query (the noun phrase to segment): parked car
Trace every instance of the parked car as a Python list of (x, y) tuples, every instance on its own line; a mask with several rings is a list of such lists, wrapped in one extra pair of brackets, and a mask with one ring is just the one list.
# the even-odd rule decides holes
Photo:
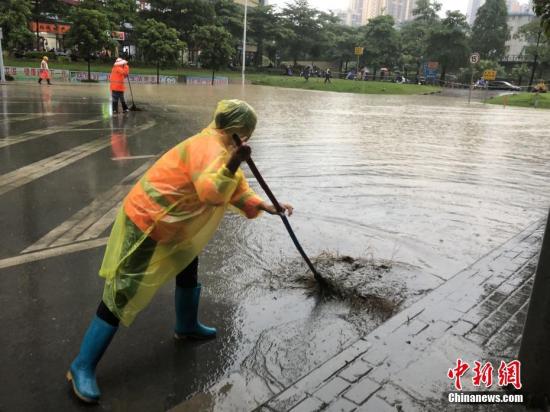
[(493, 90), (498, 90), (517, 91), (521, 91), (521, 88), (510, 83), (506, 81), (490, 81), (488, 85), (488, 89)]

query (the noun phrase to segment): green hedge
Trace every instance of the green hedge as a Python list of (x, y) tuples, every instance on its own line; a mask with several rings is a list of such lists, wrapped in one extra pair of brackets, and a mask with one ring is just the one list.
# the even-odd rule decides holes
[(25, 52), (25, 58), (30, 59), (38, 59), (42, 60), (43, 56), (47, 56), (49, 60), (56, 60), (57, 56), (53, 52), (35, 51)]

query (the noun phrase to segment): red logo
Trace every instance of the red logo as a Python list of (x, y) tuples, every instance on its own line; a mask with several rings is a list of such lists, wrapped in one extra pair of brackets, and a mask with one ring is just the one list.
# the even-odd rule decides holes
[[(498, 386), (502, 387), (512, 385), (518, 390), (522, 388), (521, 379), (521, 363), (517, 359), (509, 362), (501, 361), (498, 370)], [(494, 369), (491, 362), (482, 363), (476, 360), (474, 362), (472, 384), (476, 387), (483, 386), (489, 389), (493, 384), (493, 375)], [(470, 368), (470, 366), (467, 362), (463, 362), (461, 358), (457, 358), (456, 366), (448, 370), (447, 377), (454, 381), (453, 384), (456, 390), (462, 390), (462, 384), (461, 379)]]

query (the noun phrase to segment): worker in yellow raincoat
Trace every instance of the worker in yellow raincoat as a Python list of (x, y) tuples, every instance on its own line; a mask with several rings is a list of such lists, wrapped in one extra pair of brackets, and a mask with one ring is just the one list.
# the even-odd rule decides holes
[[(176, 314), (175, 337), (206, 339), (215, 337), (217, 329), (201, 324), (197, 318), (201, 287), (197, 281), (198, 255), (210, 240), (229, 206), (236, 208), (248, 218), (256, 218), (262, 210), (276, 215), (275, 207), (262, 201), (249, 186), (239, 166), (250, 157), (251, 149), (247, 144), (237, 147), (232, 137), (235, 133), (246, 143), (255, 129), (257, 118), (254, 109), (245, 102), (237, 100), (225, 100), (218, 103), (212, 123), (198, 134), (185, 140), (168, 151), (151, 167), (131, 190), (118, 213), (109, 239), (100, 272), (105, 281), (103, 296), (94, 318), (84, 336), (79, 353), (70, 366), (67, 377), (72, 383), (75, 394), (85, 402), (98, 402), (100, 394), (95, 375), (96, 366), (117, 330), (119, 322), (129, 327), (139, 311), (146, 307), (158, 289), (170, 279), (176, 278), (175, 304)], [(290, 216), (293, 210), (290, 205), (282, 204), (284, 211)]]

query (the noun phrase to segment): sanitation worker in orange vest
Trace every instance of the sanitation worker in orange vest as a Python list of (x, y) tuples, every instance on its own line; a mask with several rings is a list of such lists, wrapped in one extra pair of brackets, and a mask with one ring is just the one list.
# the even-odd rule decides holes
[[(242, 100), (223, 100), (218, 104), (211, 124), (198, 134), (183, 141), (167, 152), (146, 172), (125, 198), (116, 218), (107, 246), (100, 271), (105, 283), (102, 299), (81, 344), (79, 353), (70, 366), (67, 377), (72, 383), (75, 394), (83, 401), (93, 403), (99, 400), (100, 394), (95, 375), (96, 366), (117, 331), (119, 323), (129, 326), (140, 311), (146, 307), (158, 289), (168, 281), (175, 279), (175, 318), (174, 339), (215, 339), (216, 329), (202, 324), (197, 317), (201, 288), (198, 282), (198, 256), (213, 235), (226, 211), (231, 208), (252, 220), (263, 211), (277, 215), (275, 207), (264, 202), (249, 186), (240, 167), (241, 163), (249, 159), (252, 149), (245, 143), (237, 148), (232, 137), (235, 133), (246, 143), (256, 127), (257, 117), (253, 108)], [(294, 209), (287, 204), (280, 204), (289, 217)]]
[(120, 99), (124, 114), (128, 112), (128, 107), (125, 101), (124, 95), (125, 87), (125, 81), (129, 74), (129, 69), (128, 62), (118, 57), (115, 62), (111, 73), (110, 80), (110, 87), (112, 94), (112, 108), (113, 114), (118, 114), (118, 103)]
[(48, 57), (44, 56), (41, 62), (40, 68), (39, 75), (38, 83), (41, 84), (42, 80), (46, 80), (48, 85), (51, 85), (50, 78), (50, 73), (48, 63)]

